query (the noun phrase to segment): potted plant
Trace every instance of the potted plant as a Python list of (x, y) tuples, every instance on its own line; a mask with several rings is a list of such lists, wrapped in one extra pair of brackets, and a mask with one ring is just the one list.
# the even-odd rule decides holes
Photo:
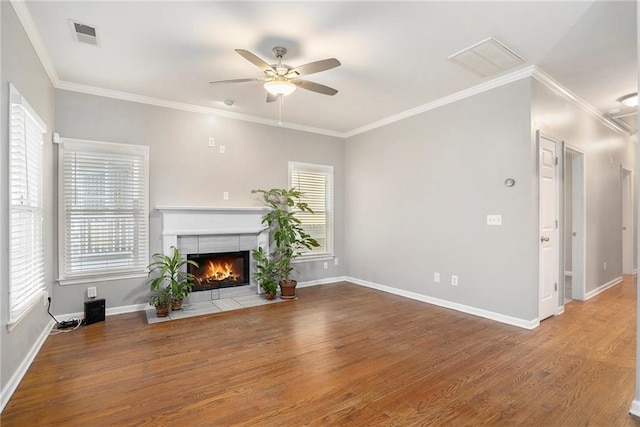
[(169, 288), (160, 286), (154, 290), (150, 301), (150, 305), (154, 306), (158, 317), (167, 317), (172, 301), (172, 296)]
[(253, 251), (252, 254), (253, 258), (256, 263), (256, 270), (255, 279), (259, 286), (263, 289), (268, 300), (273, 300), (276, 295), (278, 285), (276, 268), (277, 264), (271, 260), (268, 252), (264, 251), (262, 247), (257, 248), (259, 249)]
[(172, 309), (177, 310), (181, 309), (184, 298), (190, 294), (193, 288), (194, 275), (183, 270), (188, 263), (198, 269), (198, 264), (192, 260), (180, 259), (180, 255), (178, 249), (172, 246), (171, 248), (173, 252), (171, 257), (160, 253), (153, 254), (154, 261), (149, 264), (147, 268), (150, 270), (149, 274), (157, 270), (159, 271), (159, 276), (149, 280), (151, 291), (157, 291), (162, 288), (166, 288), (170, 292)]
[(295, 289), (297, 281), (290, 278), (290, 274), (293, 270), (292, 261), (301, 255), (303, 249), (309, 249), (320, 246), (318, 242), (305, 231), (300, 221), (296, 216), (296, 212), (307, 212), (313, 214), (312, 209), (304, 202), (300, 201), (301, 193), (293, 187), (292, 189), (251, 190), (253, 194), (258, 193), (262, 195), (264, 203), (270, 208), (269, 212), (263, 216), (262, 222), (269, 231), (272, 249), (271, 257), (275, 265), (274, 269), (277, 276), (280, 280), (281, 298), (296, 298)]

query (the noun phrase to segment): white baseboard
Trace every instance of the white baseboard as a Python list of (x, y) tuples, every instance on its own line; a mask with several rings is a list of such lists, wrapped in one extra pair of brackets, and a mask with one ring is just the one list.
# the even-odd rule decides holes
[(630, 414), (635, 416), (640, 417), (640, 400), (634, 399), (632, 402), (632, 404), (630, 410), (629, 409)]
[(143, 311), (153, 308), (152, 306), (147, 303), (139, 304), (132, 305), (107, 308), (105, 314), (108, 316), (128, 313), (132, 312)]
[(341, 277), (336, 277), (314, 280), (310, 281), (298, 282), (297, 287), (307, 287), (319, 285), (328, 284), (345, 281), (349, 279), (345, 276), (339, 276)]
[[(154, 308), (147, 303), (142, 303), (144, 304), (139, 304), (123, 306), (108, 308), (105, 311), (105, 315), (108, 316), (121, 314), (133, 312), (143, 311)], [(71, 313), (56, 315), (55, 316), (58, 321), (64, 321), (76, 318), (84, 319), (84, 312), (77, 312), (75, 313)]]
[(39, 352), (54, 325), (54, 321), (51, 319), (37, 339), (32, 347), (0, 393), (0, 413), (2, 412), (20, 383), (32, 363)]
[(538, 319), (529, 320), (525, 320), (465, 305), (420, 294), (354, 278), (350, 277), (346, 277), (346, 281), (354, 283), (363, 286), (379, 290), (412, 299), (442, 307), (447, 308), (485, 318), (507, 324), (530, 330), (538, 327), (540, 323)]
[(604, 284), (593, 290), (586, 293), (585, 297), (585, 301), (590, 299), (610, 288), (622, 282), (624, 278), (620, 277), (619, 277), (614, 279), (609, 282)]

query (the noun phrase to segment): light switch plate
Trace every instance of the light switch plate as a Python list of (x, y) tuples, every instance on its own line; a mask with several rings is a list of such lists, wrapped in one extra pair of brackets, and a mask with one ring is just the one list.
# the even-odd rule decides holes
[(502, 225), (502, 216), (500, 215), (487, 215), (487, 225), (494, 225), (498, 226)]

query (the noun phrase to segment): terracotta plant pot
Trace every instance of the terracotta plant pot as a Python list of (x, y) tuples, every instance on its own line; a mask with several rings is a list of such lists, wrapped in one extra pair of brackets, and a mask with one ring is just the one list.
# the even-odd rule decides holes
[(272, 292), (274, 293), (265, 293), (265, 296), (267, 300), (271, 300), (275, 299), (276, 293), (277, 292)]
[(169, 312), (169, 305), (167, 304), (164, 304), (156, 306), (156, 309), (157, 317), (167, 317)]
[(171, 308), (173, 311), (180, 310), (181, 310), (183, 304), (183, 300), (181, 299), (179, 300), (173, 300), (172, 303)]
[(296, 298), (296, 294), (295, 290), (297, 285), (297, 280), (281, 280), (280, 283), (281, 293), (280, 297), (284, 299), (292, 299)]

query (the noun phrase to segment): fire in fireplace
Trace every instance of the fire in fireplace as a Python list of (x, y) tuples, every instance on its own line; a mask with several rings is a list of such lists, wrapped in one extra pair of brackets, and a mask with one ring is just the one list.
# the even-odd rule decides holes
[(188, 263), (188, 271), (193, 274), (195, 278), (193, 290), (198, 291), (238, 286), (249, 284), (249, 251), (242, 251), (238, 252), (215, 253), (201, 254), (188, 254), (187, 258), (196, 262), (200, 268), (196, 268)]

